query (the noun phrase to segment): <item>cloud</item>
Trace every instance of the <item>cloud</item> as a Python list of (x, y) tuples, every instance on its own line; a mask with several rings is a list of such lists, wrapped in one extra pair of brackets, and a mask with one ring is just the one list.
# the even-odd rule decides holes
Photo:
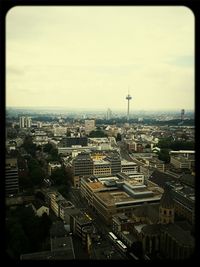
[(181, 106), (193, 108), (194, 98), (194, 17), (190, 10), (184, 7), (53, 7), (18, 7), (12, 9), (7, 16), (6, 28), (7, 88), (7, 103), (14, 106), (31, 105), (63, 106), (102, 107), (119, 108), (124, 109), (127, 105), (125, 98), (129, 86), (133, 99), (131, 103), (132, 109), (140, 108), (167, 107), (174, 108)]

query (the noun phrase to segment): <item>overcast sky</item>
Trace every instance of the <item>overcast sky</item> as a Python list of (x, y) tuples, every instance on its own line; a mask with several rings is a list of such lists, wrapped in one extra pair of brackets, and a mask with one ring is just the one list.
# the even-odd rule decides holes
[(130, 110), (187, 109), (194, 109), (194, 16), (190, 9), (183, 7), (141, 7), (132, 6), (124, 7), (120, 6), (100, 7), (85, 6), (47, 7), (32, 7), (15, 7), (8, 12), (6, 20), (6, 105), (18, 107), (56, 107), (97, 109), (126, 110), (127, 102), (125, 98), (128, 92), (128, 87), (132, 98), (130, 105)]

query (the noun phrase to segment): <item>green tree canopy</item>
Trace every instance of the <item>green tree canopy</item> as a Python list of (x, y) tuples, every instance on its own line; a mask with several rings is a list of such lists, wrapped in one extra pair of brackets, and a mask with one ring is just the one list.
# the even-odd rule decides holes
[(117, 133), (116, 141), (121, 141), (122, 139), (122, 137), (120, 133)]
[(36, 159), (30, 159), (28, 162), (29, 173), (31, 180), (34, 185), (38, 185), (42, 183), (44, 178), (45, 178), (45, 172), (42, 168), (39, 163)]
[(66, 185), (67, 183), (68, 180), (69, 182), (69, 178), (66, 172), (64, 167), (60, 167), (62, 168), (58, 168), (52, 171), (51, 178), (54, 181), (55, 185)]
[(26, 136), (23, 143), (23, 146), (27, 153), (31, 154), (34, 158), (36, 153), (37, 148), (36, 144), (33, 144), (32, 137), (30, 136)]
[(108, 135), (104, 133), (101, 129), (96, 129), (98, 130), (92, 131), (90, 132), (89, 137), (94, 138), (108, 137)]

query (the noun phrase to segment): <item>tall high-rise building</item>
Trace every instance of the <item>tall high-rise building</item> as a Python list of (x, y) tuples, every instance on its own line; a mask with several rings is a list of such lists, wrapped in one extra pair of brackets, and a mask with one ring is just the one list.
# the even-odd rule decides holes
[(7, 158), (6, 160), (6, 164), (5, 181), (5, 187), (6, 195), (13, 194), (15, 194), (19, 192), (18, 176), (18, 172), (17, 159), (15, 158)]
[(26, 126), (27, 128), (31, 128), (31, 125), (32, 121), (31, 117), (26, 117)]
[(23, 116), (21, 117), (19, 117), (19, 124), (20, 128), (24, 128), (25, 126), (25, 117)]
[(19, 124), (20, 128), (30, 128), (31, 126), (31, 117), (27, 117), (23, 116), (19, 118)]
[(95, 128), (95, 120), (85, 120), (85, 133), (88, 134), (92, 131), (95, 130), (96, 126)]
[(106, 120), (110, 120), (112, 117), (112, 112), (110, 108), (107, 109)]

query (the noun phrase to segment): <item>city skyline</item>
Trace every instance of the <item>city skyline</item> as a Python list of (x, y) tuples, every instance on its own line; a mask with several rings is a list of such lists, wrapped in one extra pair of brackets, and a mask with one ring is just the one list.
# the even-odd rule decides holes
[(194, 110), (194, 17), (192, 11), (185, 7), (122, 7), (79, 7), (72, 6), (64, 7), (52, 7), (15, 7), (7, 13), (6, 28), (6, 107), (25, 107), (30, 108), (34, 107), (41, 108), (47, 106), (53, 108), (82, 109), (96, 109), (127, 110), (127, 102), (125, 98), (129, 87), (129, 92), (132, 97), (130, 108), (130, 114), (136, 110)]

